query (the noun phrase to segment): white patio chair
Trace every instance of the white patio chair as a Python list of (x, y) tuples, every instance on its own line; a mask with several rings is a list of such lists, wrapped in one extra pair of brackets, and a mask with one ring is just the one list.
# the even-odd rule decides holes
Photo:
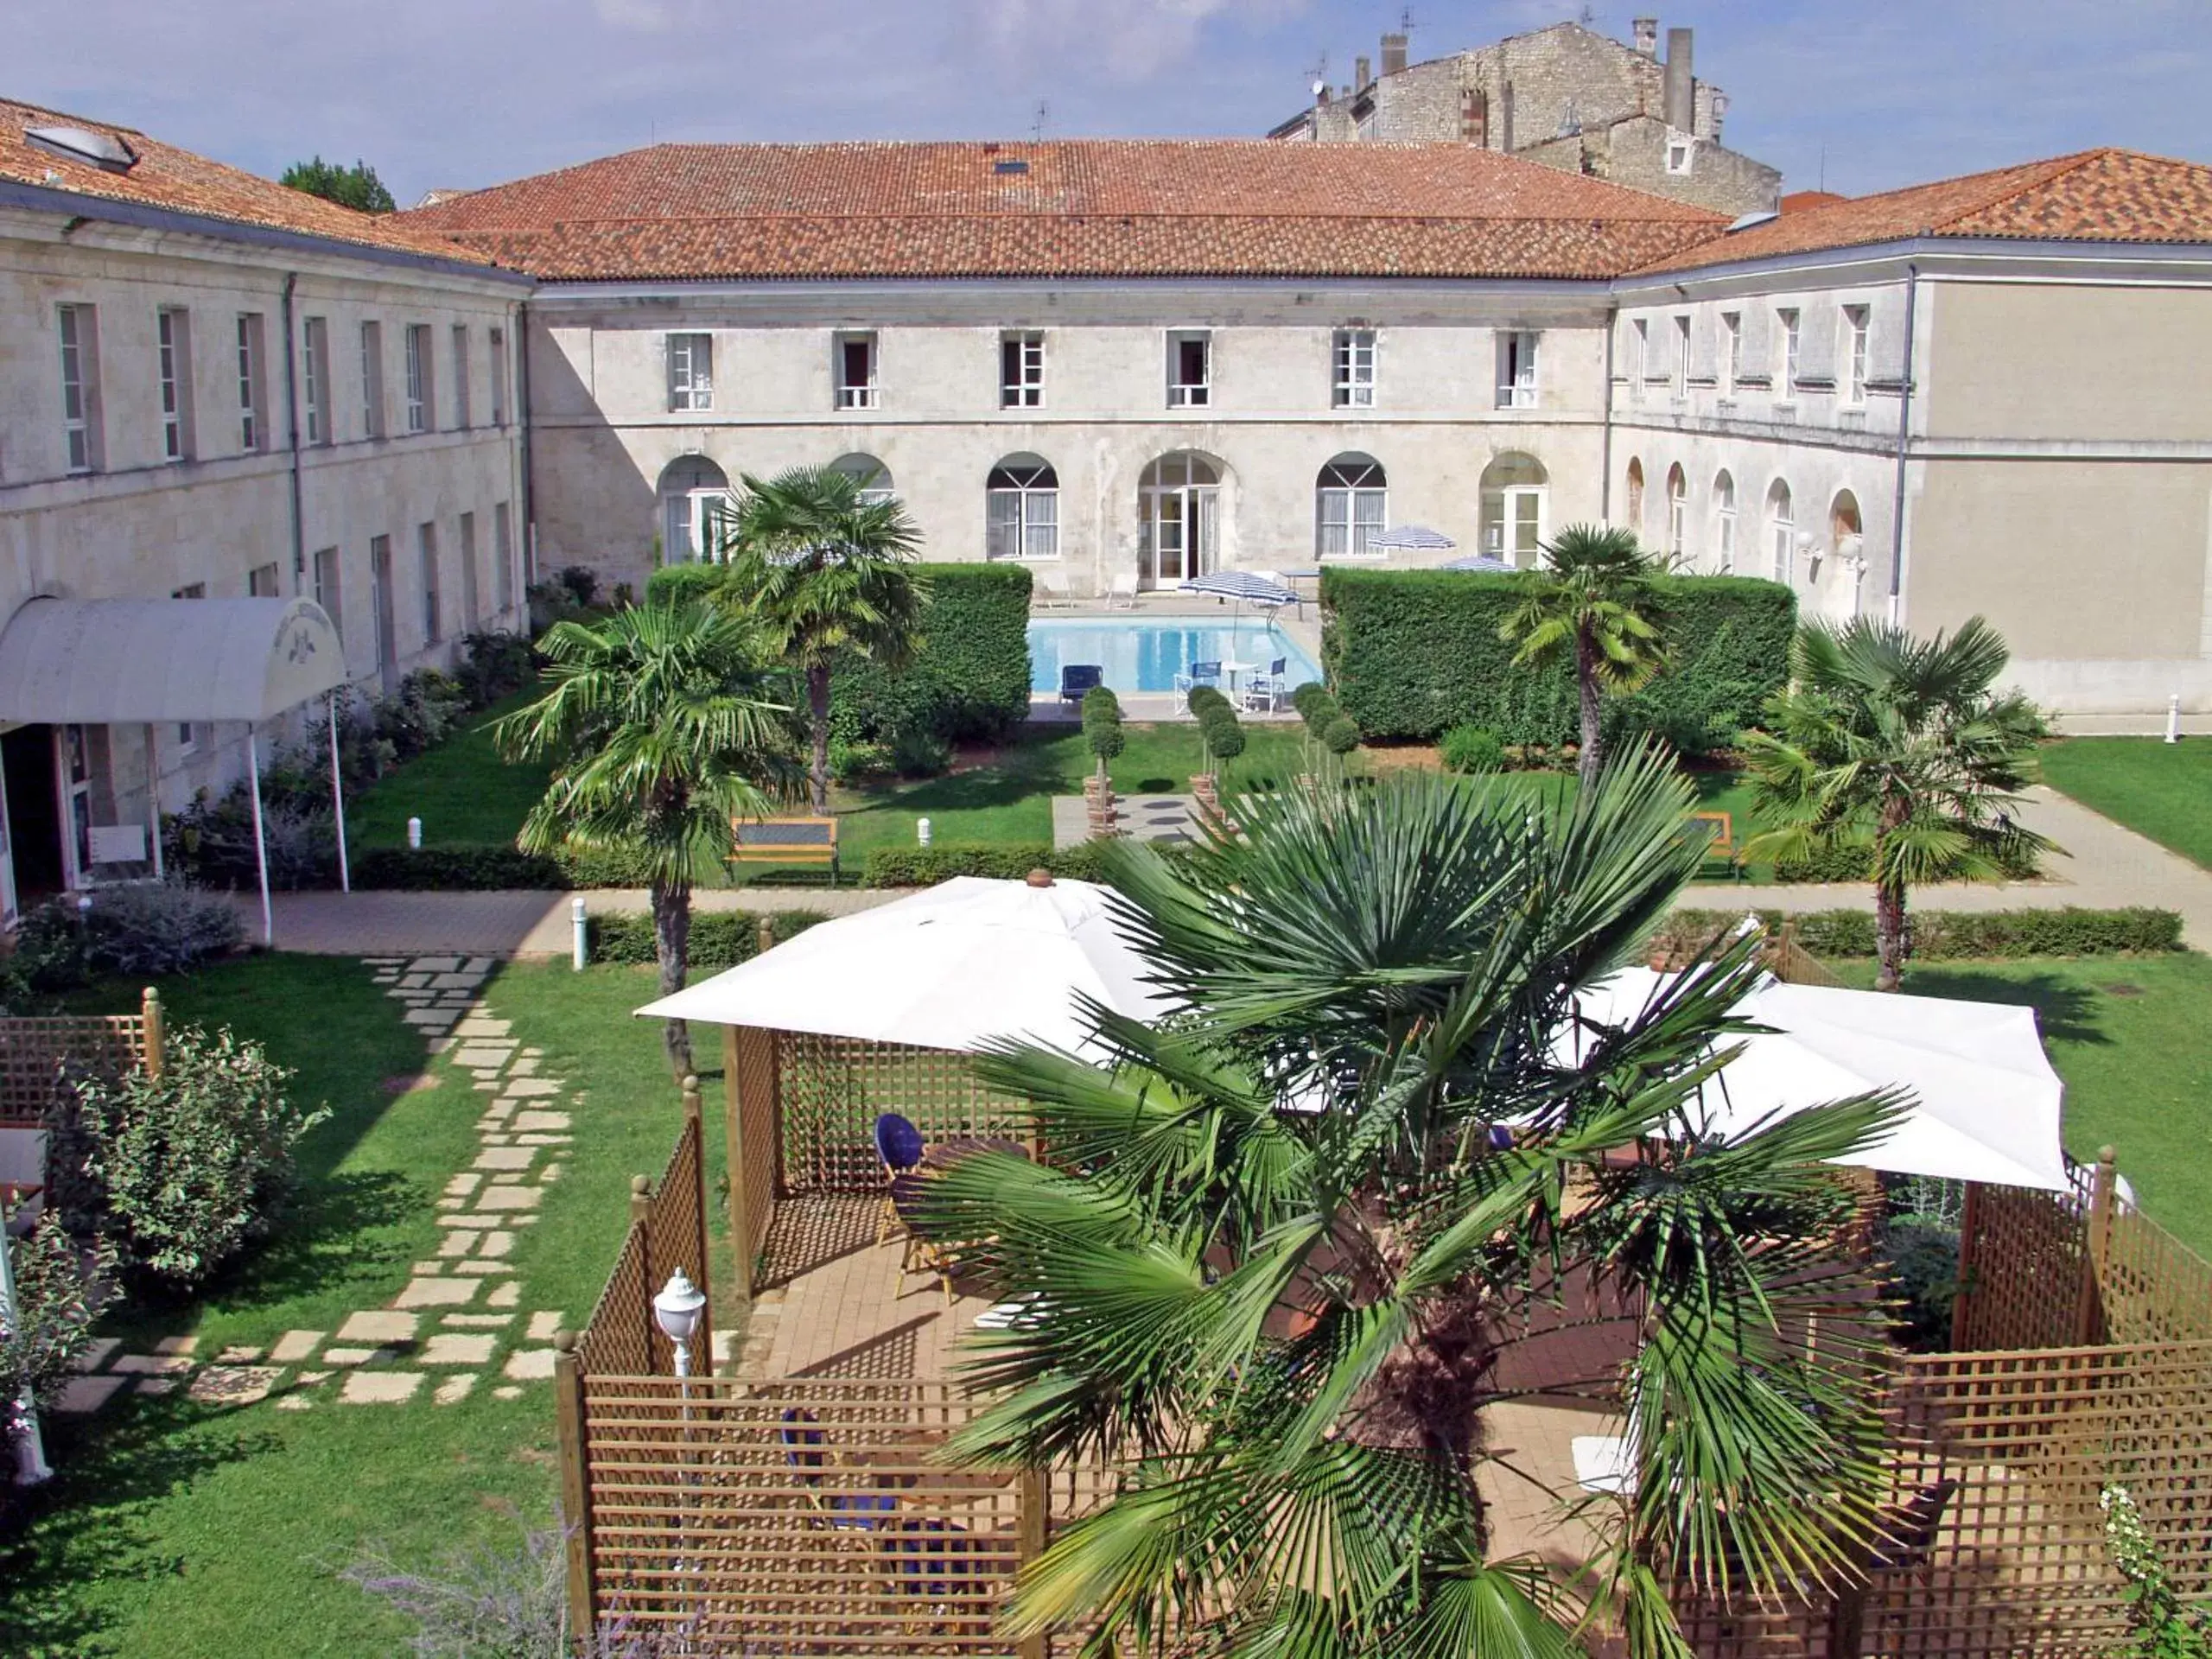
[(1039, 571), (1033, 576), (1034, 607), (1042, 611), (1066, 607), (1073, 602), (1064, 577), (1060, 574)]
[(1637, 1480), (1637, 1458), (1628, 1436), (1573, 1436), (1570, 1447), (1578, 1484), (1586, 1491), (1634, 1497)]
[(1138, 602), (1138, 578), (1135, 573), (1115, 575), (1110, 580), (1109, 593), (1109, 608), (1136, 609)]

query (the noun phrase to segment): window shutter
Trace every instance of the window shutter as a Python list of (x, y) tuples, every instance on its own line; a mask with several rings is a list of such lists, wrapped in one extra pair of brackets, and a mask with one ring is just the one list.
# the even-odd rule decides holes
[(1901, 296), (1884, 293), (1870, 302), (1868, 367), (1869, 384), (1895, 387), (1902, 382), (1905, 371), (1904, 308)]
[[(1778, 372), (1776, 363), (1779, 348), (1777, 327), (1770, 308), (1763, 303), (1747, 303), (1742, 314), (1743, 345), (1741, 353), (1744, 378), (1763, 379)], [(1778, 396), (1784, 390), (1776, 388)]]
[(1692, 359), (1689, 372), (1692, 378), (1708, 381), (1716, 379), (1719, 372), (1718, 346), (1724, 331), (1717, 314), (1693, 317), (1691, 330)]
[(1801, 312), (1799, 375), (1802, 381), (1833, 385), (1837, 378), (1839, 344), (1843, 324), (1840, 308), (1828, 305), (1808, 306)]

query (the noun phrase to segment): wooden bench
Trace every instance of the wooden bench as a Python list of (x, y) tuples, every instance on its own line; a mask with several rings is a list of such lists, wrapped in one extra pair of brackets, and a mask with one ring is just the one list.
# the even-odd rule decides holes
[(1696, 811), (1689, 815), (1688, 823), (1691, 835), (1703, 835), (1706, 839), (1702, 855), (1704, 859), (1721, 859), (1728, 864), (1732, 880), (1741, 880), (1745, 874), (1739, 849), (1733, 834), (1732, 817), (1729, 811)]
[(834, 817), (798, 817), (765, 819), (732, 819), (734, 848), (730, 858), (733, 864), (810, 864), (828, 866), (834, 887), (839, 873), (838, 822)]

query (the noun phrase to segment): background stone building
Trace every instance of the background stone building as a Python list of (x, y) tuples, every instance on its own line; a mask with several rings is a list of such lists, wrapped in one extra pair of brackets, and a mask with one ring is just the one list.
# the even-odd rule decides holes
[(1636, 19), (1632, 43), (1623, 44), (1571, 21), (1425, 62), (1408, 63), (1408, 35), (1399, 32), (1382, 36), (1379, 76), (1364, 56), (1357, 59), (1354, 81), (1332, 90), (1321, 83), (1312, 106), (1272, 130), (1273, 138), (1322, 142), (1465, 143), (1659, 194), (1733, 216), (1776, 207), (1780, 172), (1721, 144), (1726, 93), (1694, 75), (1692, 29), (1670, 29), (1664, 62), (1657, 57), (1657, 21)]

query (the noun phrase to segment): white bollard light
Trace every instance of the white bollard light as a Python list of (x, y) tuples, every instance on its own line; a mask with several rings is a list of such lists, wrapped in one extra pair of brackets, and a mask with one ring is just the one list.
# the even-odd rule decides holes
[(2164, 741), (2168, 744), (2177, 744), (2180, 740), (2181, 698), (2178, 693), (2170, 696)]
[(407, 822), (407, 841), (410, 850), (419, 850), (422, 845), (423, 835), (423, 820), (418, 817), (410, 817)]
[(571, 900), (572, 940), (572, 969), (581, 972), (588, 965), (588, 915), (586, 899), (580, 894)]
[(931, 819), (925, 816), (918, 820), (916, 827), (918, 846), (925, 849), (931, 846), (932, 836), (932, 827)]

